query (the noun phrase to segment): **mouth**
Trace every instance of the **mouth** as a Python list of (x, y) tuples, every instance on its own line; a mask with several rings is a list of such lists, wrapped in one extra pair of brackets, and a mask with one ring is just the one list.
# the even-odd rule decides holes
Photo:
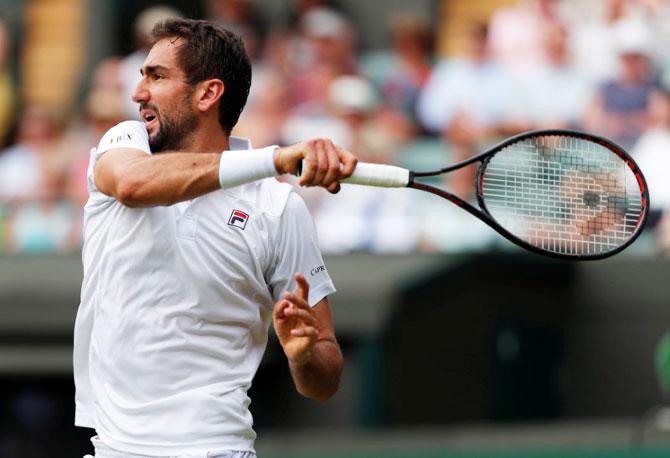
[(143, 121), (146, 129), (148, 130), (156, 125), (158, 121), (156, 114), (153, 110), (147, 109), (141, 109), (140, 112), (141, 118)]

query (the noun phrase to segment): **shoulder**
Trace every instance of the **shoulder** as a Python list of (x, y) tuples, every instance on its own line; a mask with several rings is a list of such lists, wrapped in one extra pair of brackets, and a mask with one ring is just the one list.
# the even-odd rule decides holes
[(97, 149), (99, 153), (116, 148), (135, 148), (150, 153), (148, 133), (142, 122), (130, 120), (121, 122), (110, 129), (104, 134), (100, 141)]
[(148, 137), (148, 134), (142, 122), (134, 120), (127, 120), (119, 123), (114, 126), (107, 131), (104, 136), (116, 133), (122, 133), (137, 134)]

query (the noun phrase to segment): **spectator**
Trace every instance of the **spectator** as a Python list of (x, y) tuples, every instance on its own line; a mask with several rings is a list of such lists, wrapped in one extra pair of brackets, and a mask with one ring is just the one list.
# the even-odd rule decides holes
[(493, 56), (510, 72), (524, 73), (537, 65), (545, 64), (548, 57), (543, 46), (545, 30), (550, 25), (564, 25), (557, 7), (558, 0), (523, 0), (514, 6), (498, 9), (492, 17), (490, 23), (489, 42)]
[(652, 211), (661, 214), (661, 221), (657, 230), (659, 243), (661, 251), (667, 255), (670, 254), (670, 182), (667, 177), (670, 169), (670, 92), (664, 91), (656, 93), (651, 97), (650, 106), (650, 126), (639, 139), (632, 150), (632, 154), (646, 178), (651, 198)]
[(508, 119), (512, 119), (519, 125), (523, 125), (525, 130), (544, 128), (579, 128), (595, 88), (577, 70), (572, 64), (571, 56), (569, 52), (567, 30), (556, 24), (550, 24), (545, 31), (544, 44), (547, 62), (522, 75), (518, 74), (513, 76), (513, 83), (508, 93), (515, 102), (509, 104), (507, 112)]
[(347, 126), (332, 113), (329, 97), (329, 88), (338, 76), (334, 68), (327, 65), (318, 65), (311, 73), (309, 77), (312, 95), (310, 101), (305, 101), (291, 109), (281, 129), (281, 143), (290, 144), (316, 135), (332, 139), (337, 144), (347, 148), (350, 142)]
[(77, 238), (75, 232), (77, 226), (75, 222), (77, 218), (75, 209), (70, 201), (58, 199), (44, 199), (40, 201), (28, 202), (12, 207), (7, 217), (6, 236), (5, 244), (7, 253), (36, 254), (67, 252), (79, 246), (74, 242)]
[(332, 65), (340, 75), (353, 74), (357, 73), (356, 51), (357, 43), (357, 37), (354, 27), (346, 17), (334, 10), (323, 8), (311, 9), (302, 19), (301, 27), (313, 54), (314, 62), (318, 64), (323, 63)]
[(23, 109), (20, 115), (18, 123), (17, 143), (4, 150), (0, 155), (0, 201), (13, 203), (45, 198), (48, 199), (61, 194), (63, 182), (63, 170), (67, 159), (59, 153), (57, 146), (60, 132), (58, 122), (52, 111), (45, 106), (31, 105)]
[(619, 143), (625, 148), (630, 148), (646, 128), (648, 109), (651, 95), (658, 89), (651, 59), (652, 36), (645, 24), (639, 21), (631, 19), (618, 28), (617, 40), (619, 57), (619, 70), (618, 77), (603, 84), (598, 91), (586, 114), (584, 124), (586, 129), (610, 138)]
[(618, 29), (621, 23), (630, 17), (630, 0), (606, 0), (603, 4), (602, 14), (587, 16), (582, 20), (581, 14), (571, 30), (570, 39), (570, 47), (573, 53), (575, 65), (586, 79), (595, 84), (616, 78), (618, 67), (618, 58), (617, 39)]
[(122, 67), (124, 64), (124, 59), (116, 56), (112, 56), (104, 59), (98, 64), (93, 73), (91, 84), (91, 90), (99, 90), (113, 92), (117, 93), (125, 109), (126, 104), (124, 98), (126, 97), (124, 83), (121, 79)]
[(379, 51), (362, 57), (362, 72), (369, 77), (381, 95), (383, 105), (391, 111), (401, 113), (408, 121), (415, 122), (416, 101), (420, 91), (428, 79), (432, 68), (431, 56), (432, 52), (432, 34), (427, 23), (416, 16), (404, 14), (395, 16), (392, 20), (390, 28), (391, 32), (391, 49), (387, 51)]
[(332, 111), (333, 106), (329, 94), (331, 84), (339, 77), (355, 73), (356, 62), (354, 29), (345, 17), (333, 10), (322, 8), (312, 8), (301, 20), (301, 30), (304, 38), (296, 43), (302, 42), (305, 51), (302, 55), (302, 61), (292, 60), (298, 67), (292, 68), (288, 76), (291, 109), (282, 129), (282, 143), (291, 143), (316, 135), (331, 138), (336, 143), (348, 147), (350, 143), (348, 128)]
[(140, 69), (152, 45), (151, 37), (150, 33), (155, 23), (171, 17), (181, 17), (181, 13), (177, 10), (171, 7), (165, 6), (155, 6), (142, 11), (136, 18), (134, 23), (135, 45), (135, 50), (123, 58), (120, 63), (119, 70), (119, 77), (123, 90), (123, 98), (125, 106), (126, 119), (133, 119), (140, 120), (138, 108), (137, 104), (132, 101), (132, 95), (134, 90), (141, 78)]
[(294, 27), (298, 25), (304, 16), (312, 10), (322, 8), (331, 8), (332, 6), (330, 0), (292, 0), (292, 14), (291, 23)]
[(58, 150), (58, 143), (60, 131), (57, 120), (49, 109), (39, 106), (29, 106), (24, 109), (19, 119), (17, 144), (4, 151), (0, 156), (0, 201), (8, 205), (5, 233), (5, 248), (8, 253), (40, 253), (67, 250), (70, 246), (75, 217), (72, 205), (62, 199), (64, 195), (64, 172), (67, 158)]
[(358, 73), (356, 55), (357, 38), (353, 26), (348, 19), (334, 10), (326, 8), (312, 8), (301, 19), (300, 26), (301, 38), (294, 43), (292, 66), (288, 75), (290, 88), (290, 94), (293, 105), (312, 104), (322, 105), (327, 103), (327, 97), (328, 85), (338, 76)]
[(287, 86), (284, 77), (273, 69), (264, 67), (259, 71), (254, 70), (254, 75), (248, 100), (245, 108), (234, 130), (234, 135), (251, 139), (253, 145), (268, 145), (282, 143), (282, 129), (289, 111)]
[(254, 2), (251, 0), (208, 0), (207, 5), (208, 19), (218, 24), (223, 27), (236, 33), (242, 37), (247, 52), (252, 62), (257, 61), (260, 56), (263, 39), (261, 32), (264, 28), (254, 8)]
[(331, 111), (347, 128), (347, 144), (349, 149), (366, 158), (367, 162), (393, 163), (397, 147), (408, 139), (412, 133), (408, 124), (399, 123), (393, 116), (388, 116), (387, 111), (380, 107), (378, 95), (369, 81), (361, 76), (341, 76), (331, 83), (328, 91)]
[(124, 99), (123, 86), (119, 78), (119, 69), (123, 60), (117, 57), (109, 57), (101, 61), (94, 70), (91, 79), (90, 88), (81, 113), (68, 127), (58, 145), (58, 149), (67, 160), (66, 175), (66, 196), (73, 201), (78, 208), (82, 208), (88, 198), (88, 193), (86, 181), (86, 170), (88, 166), (91, 148), (95, 147), (104, 133), (118, 122), (126, 119), (126, 103)]
[(4, 23), (0, 19), (0, 148), (4, 145), (7, 139), (7, 135), (12, 125), (13, 120), (14, 98), (14, 85), (10, 74), (9, 65), (10, 35)]
[(260, 22), (255, 12), (252, 0), (207, 0), (207, 9), (210, 20), (229, 30), (239, 33), (240, 28), (250, 27), (256, 29), (261, 27)]
[[(413, 209), (411, 195), (404, 190), (353, 186), (343, 186), (339, 193), (318, 201), (315, 197), (326, 195), (318, 190), (309, 190), (304, 195), (314, 214), (321, 247), (327, 253), (342, 253), (356, 251), (395, 253), (409, 252), (418, 246), (418, 218)], [(338, 122), (345, 133), (346, 147), (357, 154), (360, 162), (394, 163), (396, 150), (407, 134), (388, 125), (384, 116), (379, 116), (377, 97), (370, 82), (361, 77), (345, 76), (336, 79), (328, 89), (333, 122)]]
[(425, 251), (436, 251), (448, 253), (453, 253), (475, 251), (480, 251), (500, 241), (500, 237), (489, 227), (459, 207), (446, 203), (443, 199), (439, 199), (429, 195), (420, 195), (415, 204), (420, 215), (419, 222), (419, 247)]
[(469, 33), (467, 54), (463, 57), (447, 59), (436, 66), (419, 96), (417, 111), (419, 121), (426, 130), (433, 133), (444, 133), (445, 137), (451, 141), (481, 139), (497, 135), (499, 128), (504, 121), (503, 117), (506, 104), (505, 94), (509, 84), (506, 72), (492, 57), (489, 51), (486, 24), (472, 26)]
[(104, 133), (112, 127), (125, 119), (124, 105), (118, 93), (107, 89), (93, 89), (87, 98), (85, 106), (84, 120), (82, 124), (75, 126), (65, 137), (59, 148), (69, 156), (66, 181), (66, 195), (75, 204), (77, 208), (82, 209), (88, 198), (88, 193), (86, 173), (88, 167), (91, 148), (95, 147)]

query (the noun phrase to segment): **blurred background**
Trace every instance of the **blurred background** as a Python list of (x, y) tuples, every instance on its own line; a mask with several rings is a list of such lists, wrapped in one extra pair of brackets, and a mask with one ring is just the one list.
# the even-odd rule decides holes
[[(87, 198), (85, 173), (90, 149), (116, 122), (139, 117), (130, 96), (148, 49), (148, 33), (156, 21), (174, 15), (212, 19), (242, 35), (254, 65), (251, 98), (234, 134), (250, 137), (256, 146), (286, 144), (317, 136), (330, 137), (366, 161), (392, 163), (417, 170), (435, 168), (467, 157), (510, 135), (537, 128), (575, 128), (609, 137), (630, 151), (648, 179), (653, 213), (640, 240), (614, 259), (583, 264), (552, 260), (521, 252), (476, 219), (437, 198), (412, 191), (345, 187), (336, 197), (316, 189), (300, 190), (313, 213), (327, 265), (339, 290), (332, 298), (336, 330), (347, 361), (341, 391), (326, 406), (303, 400), (293, 390), (281, 349), (272, 340), (251, 392), (260, 456), (503, 457), (583, 457), (668, 456), (670, 449), (670, 307), (670, 0), (217, 0), (0, 0), (0, 458), (79, 457), (88, 451), (91, 431), (73, 428), (72, 329), (79, 299), (82, 208)], [(472, 171), (453, 173), (440, 184), (472, 199)]]

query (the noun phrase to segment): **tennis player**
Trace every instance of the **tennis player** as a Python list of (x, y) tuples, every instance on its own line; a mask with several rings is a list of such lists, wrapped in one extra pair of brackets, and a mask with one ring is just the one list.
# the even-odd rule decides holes
[(83, 261), (84, 276), (75, 329), (74, 365), (76, 389), (76, 425), (95, 429), (95, 457), (254, 457), (254, 437), (247, 393), (264, 351), (271, 321), (283, 349), (297, 390), (308, 398), (325, 401), (337, 391), (343, 364), (341, 352), (335, 337), (327, 295), (335, 290), (319, 252), (313, 223), (302, 200), (287, 186), (271, 177), (296, 171), (301, 160), (306, 164), (299, 184), (338, 191), (339, 180), (350, 175), (356, 166), (356, 157), (325, 140), (314, 140), (287, 147), (252, 149), (247, 140), (229, 137), (246, 101), (252, 72), (240, 38), (206, 21), (176, 19), (157, 24), (153, 31), (155, 42), (142, 68), (142, 78), (133, 95), (144, 121), (124, 121), (107, 132), (92, 153), (87, 177), (90, 196), (85, 208)]

